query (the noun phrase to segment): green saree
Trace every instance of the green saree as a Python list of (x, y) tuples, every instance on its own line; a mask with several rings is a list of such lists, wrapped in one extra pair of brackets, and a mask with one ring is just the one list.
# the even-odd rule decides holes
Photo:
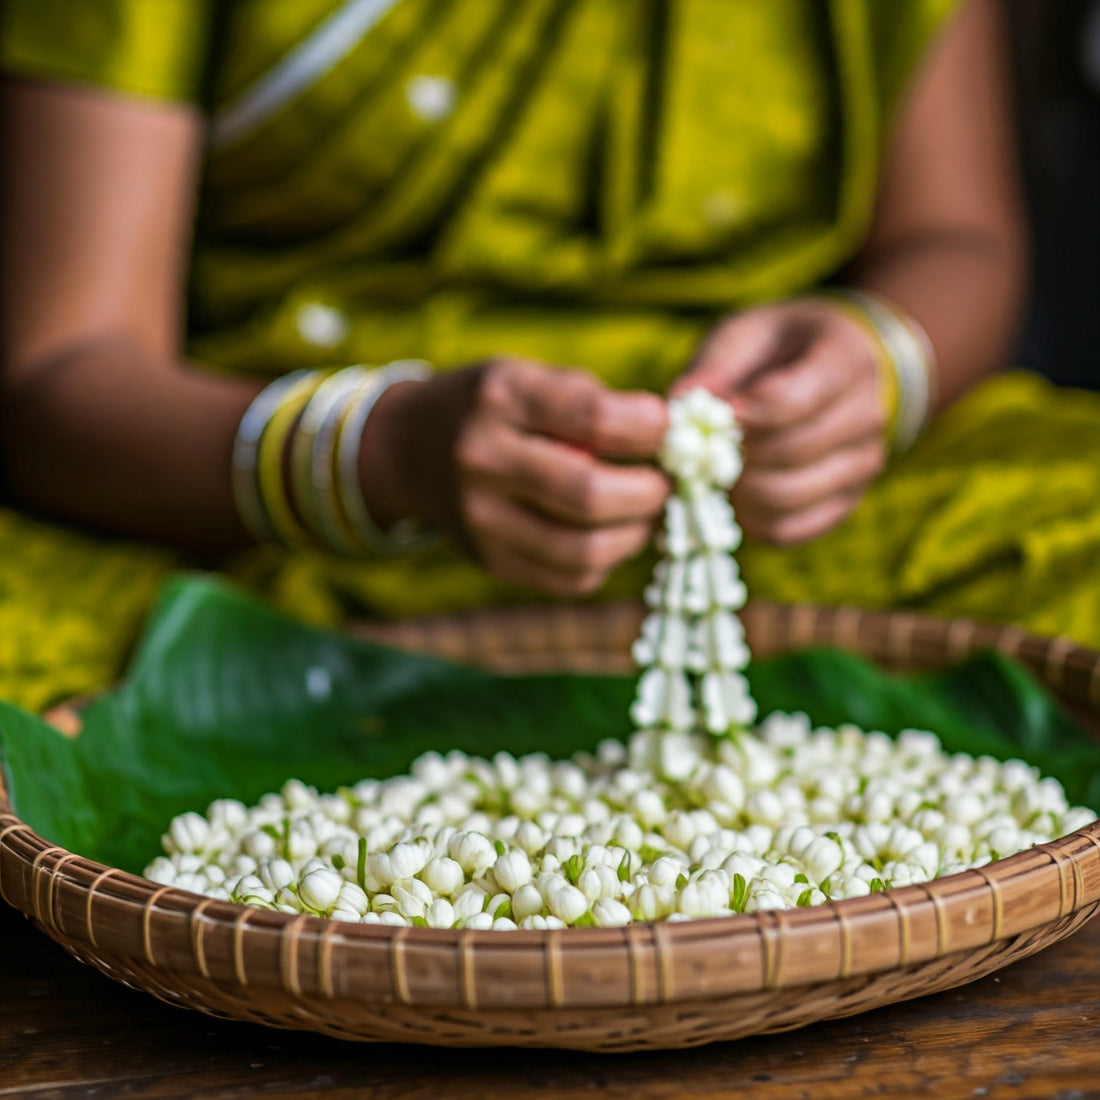
[[(892, 109), (914, 65), (953, 7), (953, 0), (372, 0), (67, 0), (7, 0), (0, 9), (0, 68), (8, 73), (199, 105), (210, 121), (189, 298), (189, 355), (212, 369), (270, 374), (302, 366), (422, 357), (443, 370), (502, 352), (586, 367), (616, 385), (662, 389), (683, 369), (704, 333), (726, 311), (807, 290), (835, 276), (858, 250), (871, 214), (879, 157)], [(876, 486), (857, 514), (837, 532), (793, 552), (746, 546), (744, 572), (757, 595), (920, 607), (1016, 620), (1100, 644), (1100, 405), (1085, 398), (1070, 401), (1034, 380), (1007, 376), (970, 396)], [(112, 675), (161, 575), (188, 563), (167, 550), (111, 543), (0, 510), (0, 694), (34, 706), (98, 685)], [(225, 569), (305, 617), (334, 624), (349, 615), (396, 614), (533, 598), (498, 583), (447, 549), (399, 560), (353, 563), (262, 548), (223, 564)], [(632, 563), (613, 579), (607, 592), (635, 591), (646, 563)]]

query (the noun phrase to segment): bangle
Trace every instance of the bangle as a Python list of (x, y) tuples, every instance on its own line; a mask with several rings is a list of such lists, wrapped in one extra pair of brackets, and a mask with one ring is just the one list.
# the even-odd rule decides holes
[(355, 539), (346, 522), (336, 500), (334, 465), (336, 434), (348, 402), (356, 390), (364, 385), (370, 376), (365, 367), (353, 366), (336, 372), (324, 381), (310, 400), (301, 416), (291, 444), (292, 487), (301, 518), (319, 542), (328, 548), (346, 555), (355, 555), (358, 551)]
[(838, 292), (837, 297), (862, 315), (882, 349), (895, 380), (896, 392), (896, 411), (891, 427), (891, 442), (896, 453), (903, 453), (912, 445), (927, 421), (935, 402), (935, 352), (927, 334), (918, 322), (878, 295), (858, 290), (847, 289)]
[(244, 527), (259, 542), (269, 541), (276, 536), (261, 495), (257, 470), (259, 445), (276, 411), (287, 394), (311, 372), (306, 370), (299, 370), (275, 379), (254, 398), (240, 421), (233, 444), (231, 475), (232, 490), (237, 513)]
[(844, 295), (839, 293), (828, 295), (827, 300), (830, 307), (842, 313), (861, 328), (873, 343), (880, 390), (881, 403), (886, 419), (885, 433), (888, 440), (893, 441), (897, 422), (899, 399), (898, 377), (889, 351), (865, 311)]
[(327, 372), (307, 371), (284, 394), (271, 415), (258, 443), (258, 480), (260, 497), (275, 538), (286, 546), (308, 545), (312, 541), (308, 531), (298, 519), (287, 487), (284, 469), (288, 439), (307, 404), (327, 377)]
[(347, 402), (336, 433), (336, 497), (346, 522), (358, 543), (368, 551), (376, 553), (392, 553), (420, 548), (432, 540), (432, 535), (424, 530), (416, 520), (400, 520), (384, 533), (371, 516), (364, 501), (359, 474), (359, 454), (363, 433), (369, 416), (382, 394), (393, 385), (407, 381), (422, 381), (430, 375), (430, 367), (420, 360), (400, 360), (375, 370)]

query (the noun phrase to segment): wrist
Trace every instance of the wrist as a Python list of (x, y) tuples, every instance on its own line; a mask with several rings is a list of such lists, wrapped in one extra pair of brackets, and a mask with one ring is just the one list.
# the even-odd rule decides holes
[(411, 476), (412, 464), (408, 456), (409, 447), (415, 448), (416, 411), (421, 389), (420, 381), (407, 380), (390, 385), (378, 398), (364, 428), (360, 445), (358, 463), (359, 481), (364, 502), (368, 511), (380, 528), (385, 529), (402, 520), (424, 518), (424, 507)]
[(372, 370), (358, 365), (337, 371), (305, 370), (280, 378), (260, 392), (239, 423), (232, 454), (232, 482), (239, 518), (258, 541), (275, 541), (291, 547), (313, 547), (353, 556), (416, 549), (425, 538), (413, 520), (420, 512), (408, 471), (415, 452), (407, 447), (418, 418), (411, 399), (428, 373), (427, 365), (418, 361), (399, 361)]
[(887, 438), (893, 452), (905, 453), (926, 425), (935, 406), (937, 372), (935, 351), (923, 327), (900, 307), (875, 292), (846, 287), (831, 293), (827, 299), (867, 330), (879, 350), (877, 361), (889, 418)]

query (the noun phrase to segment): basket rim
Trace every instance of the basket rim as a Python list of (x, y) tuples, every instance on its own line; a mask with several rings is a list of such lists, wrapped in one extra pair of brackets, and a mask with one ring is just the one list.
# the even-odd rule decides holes
[[(593, 1007), (592, 990), (580, 995), (565, 975), (566, 967), (583, 967), (585, 958), (622, 958), (629, 971), (630, 1005), (715, 999), (749, 991), (790, 989), (840, 978), (854, 978), (980, 949), (1010, 937), (1025, 937), (1100, 904), (1100, 819), (1068, 835), (979, 867), (923, 883), (804, 908), (674, 922), (636, 922), (626, 927), (507, 931), (353, 925), (308, 915), (273, 912), (207, 898), (87, 859), (43, 838), (15, 814), (0, 768), (0, 898), (22, 910), (55, 940), (95, 952), (106, 935), (101, 913), (124, 922), (133, 935), (124, 946), (145, 966), (161, 967), (164, 941), (190, 945), (191, 965), (206, 978), (226, 980), (246, 975), (249, 985), (337, 999), (337, 969), (369, 954), (377, 981), (344, 994), (438, 1008), (443, 1002), (417, 978), (419, 964), (447, 972), (455, 1007), (508, 1008), (513, 1002), (505, 989), (473, 981), (474, 964), (521, 966), (543, 974), (545, 1008)], [(1049, 665), (1049, 647), (1057, 646), (1061, 661), (1088, 659), (1091, 685), (1100, 666), (1100, 652), (1013, 628), (993, 628), (1008, 632), (1017, 649), (1037, 643)], [(279, 967), (258, 972), (249, 953), (253, 941), (263, 940), (265, 952), (277, 940)], [(710, 965), (719, 953), (745, 960), (745, 973)], [(216, 963), (203, 947), (230, 941), (232, 958)], [(818, 615), (831, 610), (810, 605), (774, 605), (789, 614)], [(952, 621), (904, 612), (906, 624), (932, 619), (941, 630)], [(814, 952), (800, 949), (815, 940), (834, 944), (835, 952)], [(973, 624), (975, 648), (988, 646), (981, 624)], [(621, 1007), (624, 998), (609, 991), (605, 1004)], [(884, 940), (881, 949), (869, 949), (867, 938)], [(896, 613), (874, 613), (896, 623)]]

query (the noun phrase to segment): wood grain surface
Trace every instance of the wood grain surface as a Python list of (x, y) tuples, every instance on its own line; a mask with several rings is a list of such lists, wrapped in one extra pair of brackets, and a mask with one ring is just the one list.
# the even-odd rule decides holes
[(734, 1098), (951, 1097), (1076, 1100), (1100, 1097), (1100, 917), (1061, 944), (961, 989), (781, 1035), (748, 1039), (680, 1052), (610, 1055), (514, 1050), (459, 1050), (345, 1043), (319, 1036), (222, 1021), (169, 1006), (124, 987), (72, 959), (14, 910), (0, 903), (0, 1097), (64, 1098), (301, 1097), (432, 1100), (472, 1097), (669, 1100)]

